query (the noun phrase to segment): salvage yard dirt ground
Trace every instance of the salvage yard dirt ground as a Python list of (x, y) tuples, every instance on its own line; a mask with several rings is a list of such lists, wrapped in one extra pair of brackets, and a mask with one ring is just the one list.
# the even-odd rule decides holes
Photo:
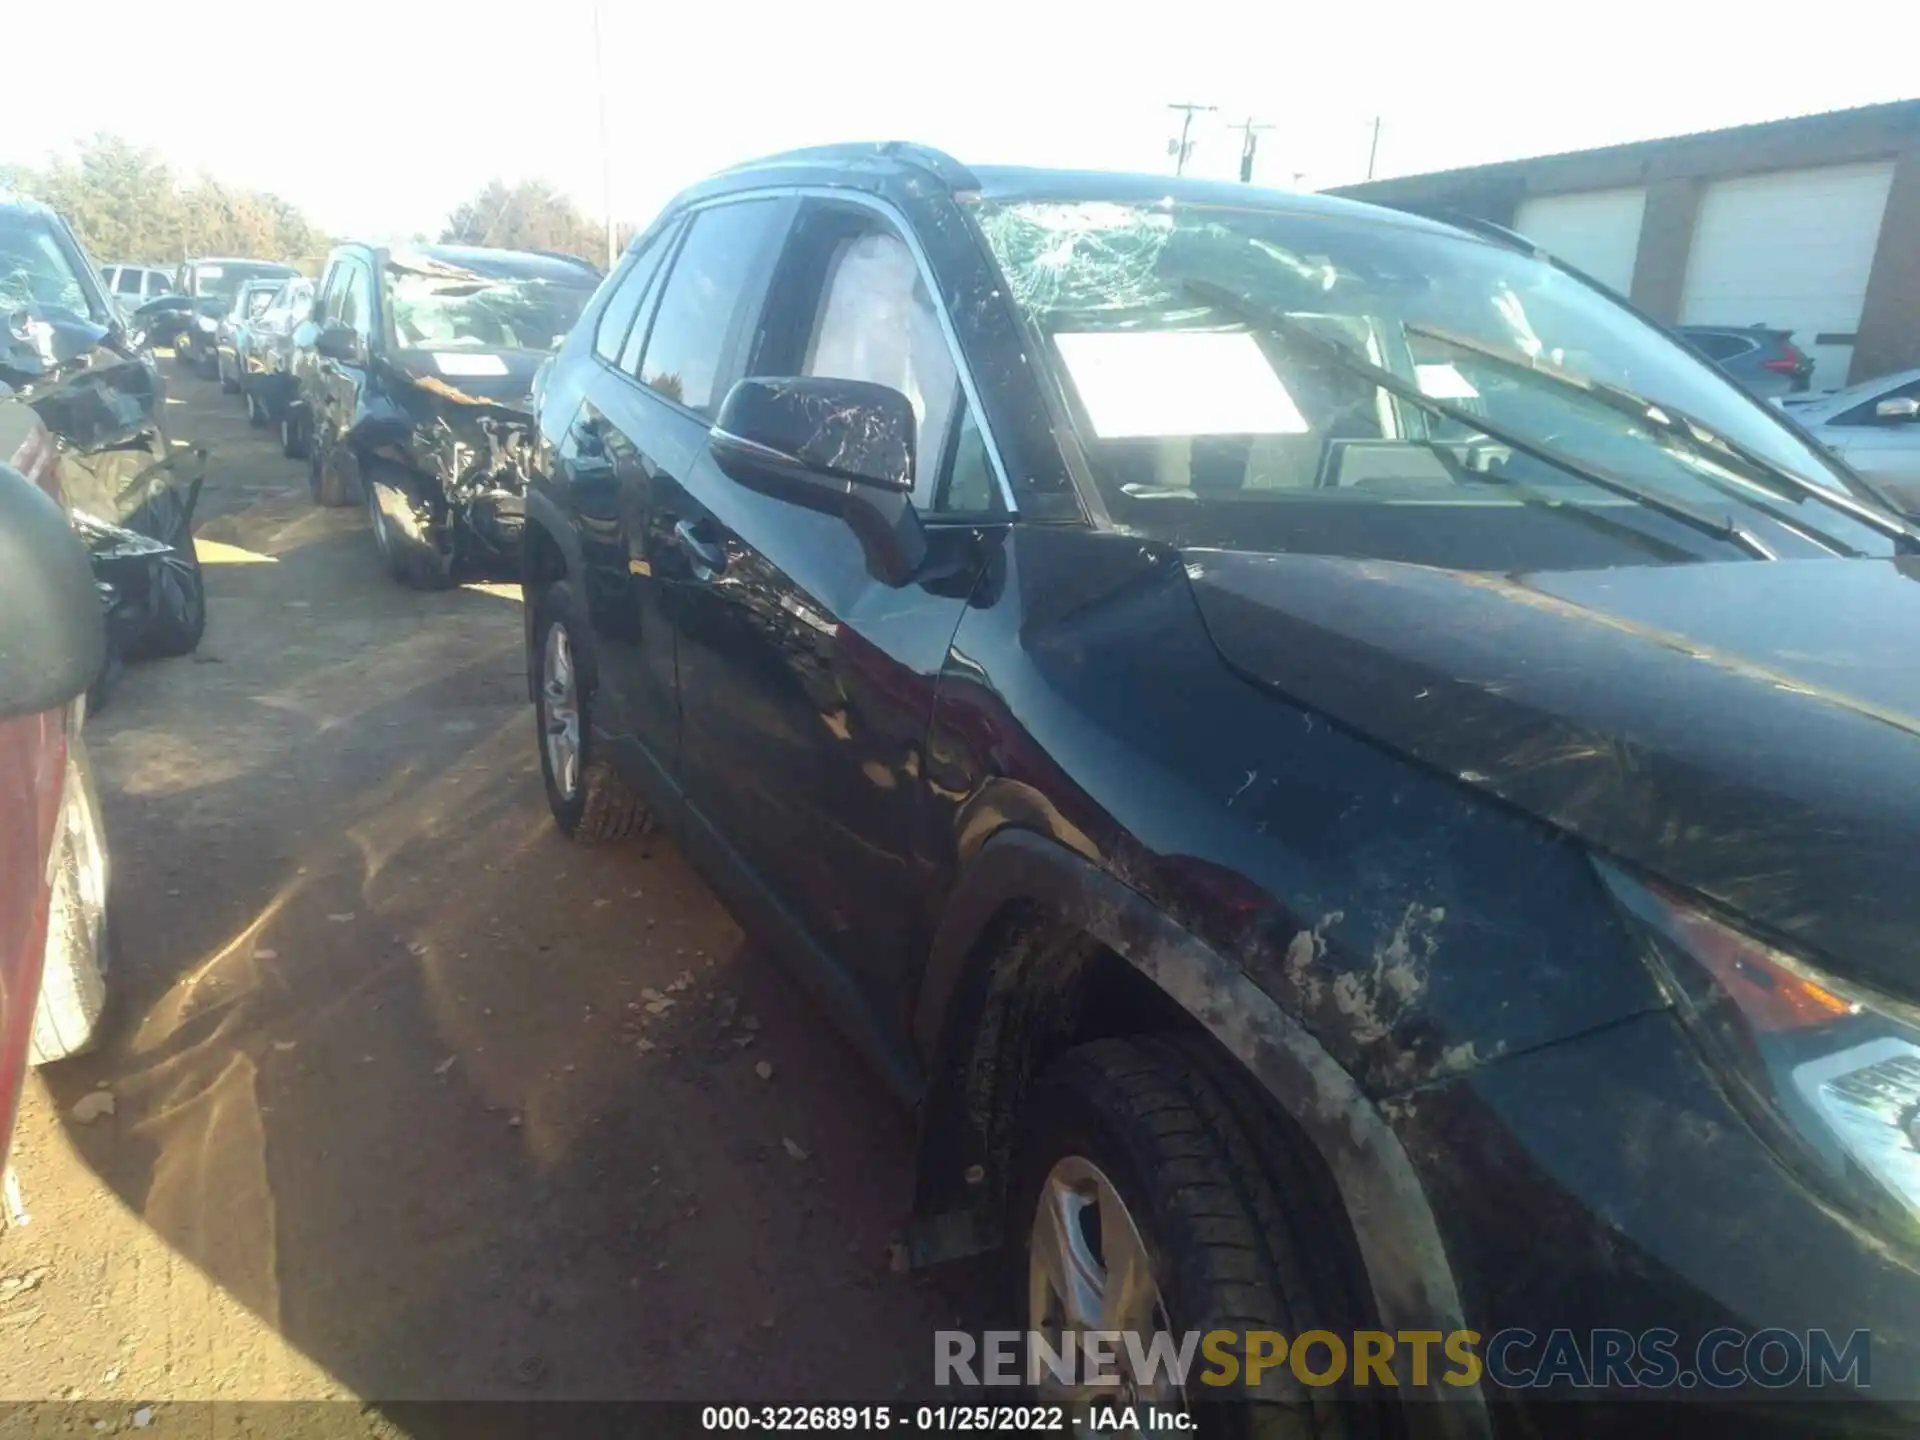
[(881, 1399), (929, 1380), (933, 1329), (953, 1324), (979, 1287), (896, 1274), (889, 1258), (910, 1195), (911, 1123), (778, 966), (755, 951), (666, 841), (577, 849), (556, 835), (545, 812), (526, 701), (517, 586), (411, 594), (383, 576), (360, 509), (320, 510), (308, 503), (305, 473), (210, 384), (168, 368), (174, 438), (211, 447), (199, 525), (211, 618), (198, 656), (130, 668), (87, 732), (102, 787), (114, 864), (112, 1026), (100, 1052), (41, 1073), (29, 1086), (12, 1151), (31, 1223), (0, 1238), (0, 1399), (96, 1401), (115, 1429), (164, 1423), (170, 1402), (250, 1399)]

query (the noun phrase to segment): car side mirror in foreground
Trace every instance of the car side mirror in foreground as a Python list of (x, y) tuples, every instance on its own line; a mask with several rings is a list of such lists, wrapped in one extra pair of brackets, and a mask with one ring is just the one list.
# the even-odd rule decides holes
[(0, 720), (39, 713), (68, 703), (91, 687), (106, 663), (105, 613), (98, 594), (88, 556), (59, 505), (18, 471), (0, 464)]
[(842, 518), (860, 539), (870, 575), (884, 584), (901, 587), (913, 579), (926, 558), (925, 536), (910, 497), (914, 485), (916, 417), (910, 401), (900, 391), (869, 382), (824, 377), (744, 378), (729, 392), (710, 431), (709, 448), (720, 469), (742, 485), (781, 500)]
[(1879, 420), (1899, 422), (1903, 421), (1908, 422), (1920, 420), (1920, 400), (1910, 397), (1897, 397), (1882, 400), (1875, 406), (1875, 415)]

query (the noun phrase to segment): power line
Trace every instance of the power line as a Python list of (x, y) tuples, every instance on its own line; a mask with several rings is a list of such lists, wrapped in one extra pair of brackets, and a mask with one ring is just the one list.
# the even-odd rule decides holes
[(1176, 159), (1175, 174), (1184, 174), (1184, 167), (1192, 152), (1195, 143), (1190, 138), (1191, 127), (1195, 113), (1214, 113), (1218, 107), (1190, 102), (1169, 103), (1167, 108), (1183, 112), (1181, 132), (1177, 141), (1169, 140), (1168, 153)]

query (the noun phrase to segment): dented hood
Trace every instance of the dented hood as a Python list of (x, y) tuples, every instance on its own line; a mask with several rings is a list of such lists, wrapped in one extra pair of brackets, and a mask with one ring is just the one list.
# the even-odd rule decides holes
[(1910, 559), (1699, 564), (1505, 576), (1347, 559), (1190, 550), (1185, 557), (1201, 612), (1222, 655), (1246, 676), (1622, 859), (1706, 896), (1820, 954), (1836, 969), (1897, 992), (1920, 994), (1920, 715), (1920, 563)]
[(488, 405), (530, 414), (533, 377), (549, 352), (534, 350), (461, 346), (442, 349), (407, 349), (396, 353), (396, 368), (409, 382), (454, 404)]

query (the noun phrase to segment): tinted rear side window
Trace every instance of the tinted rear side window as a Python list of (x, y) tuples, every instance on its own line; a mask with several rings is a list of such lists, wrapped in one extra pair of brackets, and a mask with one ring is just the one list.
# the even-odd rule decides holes
[(611, 364), (617, 363), (628, 333), (662, 257), (669, 252), (672, 237), (680, 227), (674, 223), (654, 237), (616, 281), (616, 288), (601, 313), (595, 334), (594, 351), (603, 360)]
[(720, 205), (698, 213), (668, 277), (648, 337), (640, 374), (644, 383), (664, 396), (697, 411), (711, 414), (719, 398), (713, 393), (727, 339), (743, 291), (768, 252), (772, 226), (784, 207), (770, 199)]

